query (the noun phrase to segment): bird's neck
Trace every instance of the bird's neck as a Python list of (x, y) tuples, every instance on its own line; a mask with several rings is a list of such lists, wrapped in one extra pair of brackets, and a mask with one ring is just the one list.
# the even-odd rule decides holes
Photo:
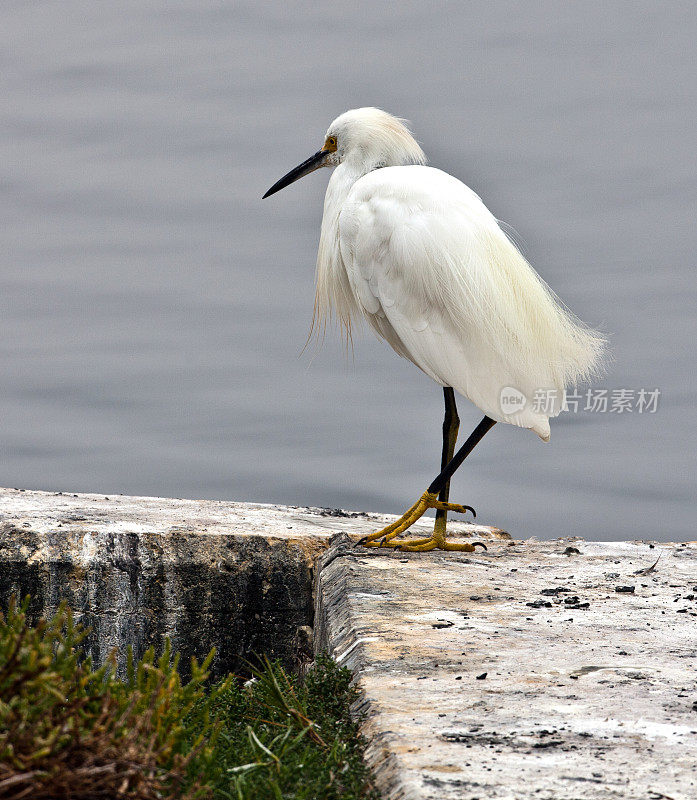
[(347, 185), (349, 188), (361, 177), (376, 168), (377, 165), (367, 165), (363, 163), (358, 163), (350, 161), (344, 161), (335, 168), (330, 182)]
[(338, 217), (338, 213), (343, 202), (349, 193), (355, 182), (365, 175), (382, 165), (375, 165), (355, 164), (351, 162), (341, 162), (334, 170), (329, 182), (325, 198), (325, 214), (330, 210), (335, 209)]

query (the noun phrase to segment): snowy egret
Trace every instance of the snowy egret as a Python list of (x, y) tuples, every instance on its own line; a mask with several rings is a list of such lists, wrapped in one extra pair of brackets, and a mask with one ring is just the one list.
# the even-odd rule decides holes
[[(505, 234), (482, 200), (461, 181), (438, 169), (425, 166), (425, 155), (404, 121), (376, 108), (361, 108), (345, 112), (331, 123), (321, 149), (278, 181), (263, 196), (269, 196), (311, 172), (325, 166), (336, 167), (327, 187), (317, 261), (315, 319), (321, 326), (334, 313), (350, 337), (352, 321), (362, 317), (401, 356), (407, 358), (444, 388), (445, 404), (441, 471), (421, 497), (395, 522), (361, 540), (365, 545), (398, 547), (412, 551), (439, 549), (473, 552), (475, 545), (446, 542), (447, 511), (463, 513), (473, 508), (448, 502), (450, 477), (497, 420), (533, 430), (544, 442), (550, 439), (549, 419), (564, 409), (566, 388), (598, 373), (605, 346), (604, 338), (581, 323), (566, 310)], [(459, 423), (453, 389), (470, 400), (486, 414), (462, 447), (455, 453)], [(396, 539), (430, 508), (437, 510), (434, 531), (430, 537), (407, 541)]]

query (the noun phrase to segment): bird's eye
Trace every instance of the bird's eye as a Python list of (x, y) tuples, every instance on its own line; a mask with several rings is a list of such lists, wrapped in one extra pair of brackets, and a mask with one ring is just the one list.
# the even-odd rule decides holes
[(337, 149), (337, 140), (335, 136), (328, 136), (325, 141), (323, 149), (328, 152), (335, 152)]

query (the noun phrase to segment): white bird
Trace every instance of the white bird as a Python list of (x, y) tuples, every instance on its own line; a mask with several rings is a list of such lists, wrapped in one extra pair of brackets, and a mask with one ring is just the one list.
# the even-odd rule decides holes
[[(550, 439), (549, 419), (564, 410), (566, 389), (599, 373), (606, 340), (570, 314), (511, 242), (480, 198), (458, 179), (438, 169), (425, 166), (426, 157), (403, 120), (375, 108), (361, 108), (345, 112), (330, 124), (322, 149), (286, 175), (267, 191), (265, 198), (319, 167), (336, 167), (327, 187), (317, 262), (315, 320), (321, 325), (334, 314), (350, 337), (352, 323), (361, 317), (398, 353), (444, 387), (446, 409), (441, 472), (418, 501), (394, 523), (362, 540), (365, 545), (401, 547), (406, 550), (457, 549), (471, 552), (475, 546), (445, 541), (446, 512), (474, 510), (448, 501), (449, 479), (486, 432), (498, 421), (532, 429), (544, 442)], [(479, 407), (486, 415), (455, 456), (458, 421), (453, 389)], [(396, 538), (429, 508), (437, 509), (433, 536), (405, 542)]]

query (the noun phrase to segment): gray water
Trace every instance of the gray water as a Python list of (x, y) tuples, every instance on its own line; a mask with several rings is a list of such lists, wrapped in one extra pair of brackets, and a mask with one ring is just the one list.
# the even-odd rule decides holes
[[(316, 173), (263, 203), (260, 196), (278, 177), (319, 148), (328, 123), (346, 108), (375, 104), (409, 119), (432, 162), (474, 187), (498, 218), (510, 224), (530, 261), (580, 317), (610, 334), (615, 359), (603, 387), (661, 389), (657, 413), (575, 413), (554, 420), (550, 445), (514, 427), (497, 425), (454, 479), (453, 498), (476, 506), (480, 520), (507, 528), (517, 537), (575, 535), (599, 538), (692, 539), (695, 473), (695, 259), (697, 16), (693, 3), (422, 2), (281, 3), (196, 1), (3, 2), (0, 8), (0, 215), (2, 219), (0, 279), (0, 486), (247, 500), (399, 512), (412, 503), (438, 470), (442, 408), (441, 389), (369, 334), (358, 337), (352, 358), (333, 335), (301, 354), (312, 316), (314, 263), (327, 171)], [(464, 434), (482, 414), (464, 399), (459, 404)]]

